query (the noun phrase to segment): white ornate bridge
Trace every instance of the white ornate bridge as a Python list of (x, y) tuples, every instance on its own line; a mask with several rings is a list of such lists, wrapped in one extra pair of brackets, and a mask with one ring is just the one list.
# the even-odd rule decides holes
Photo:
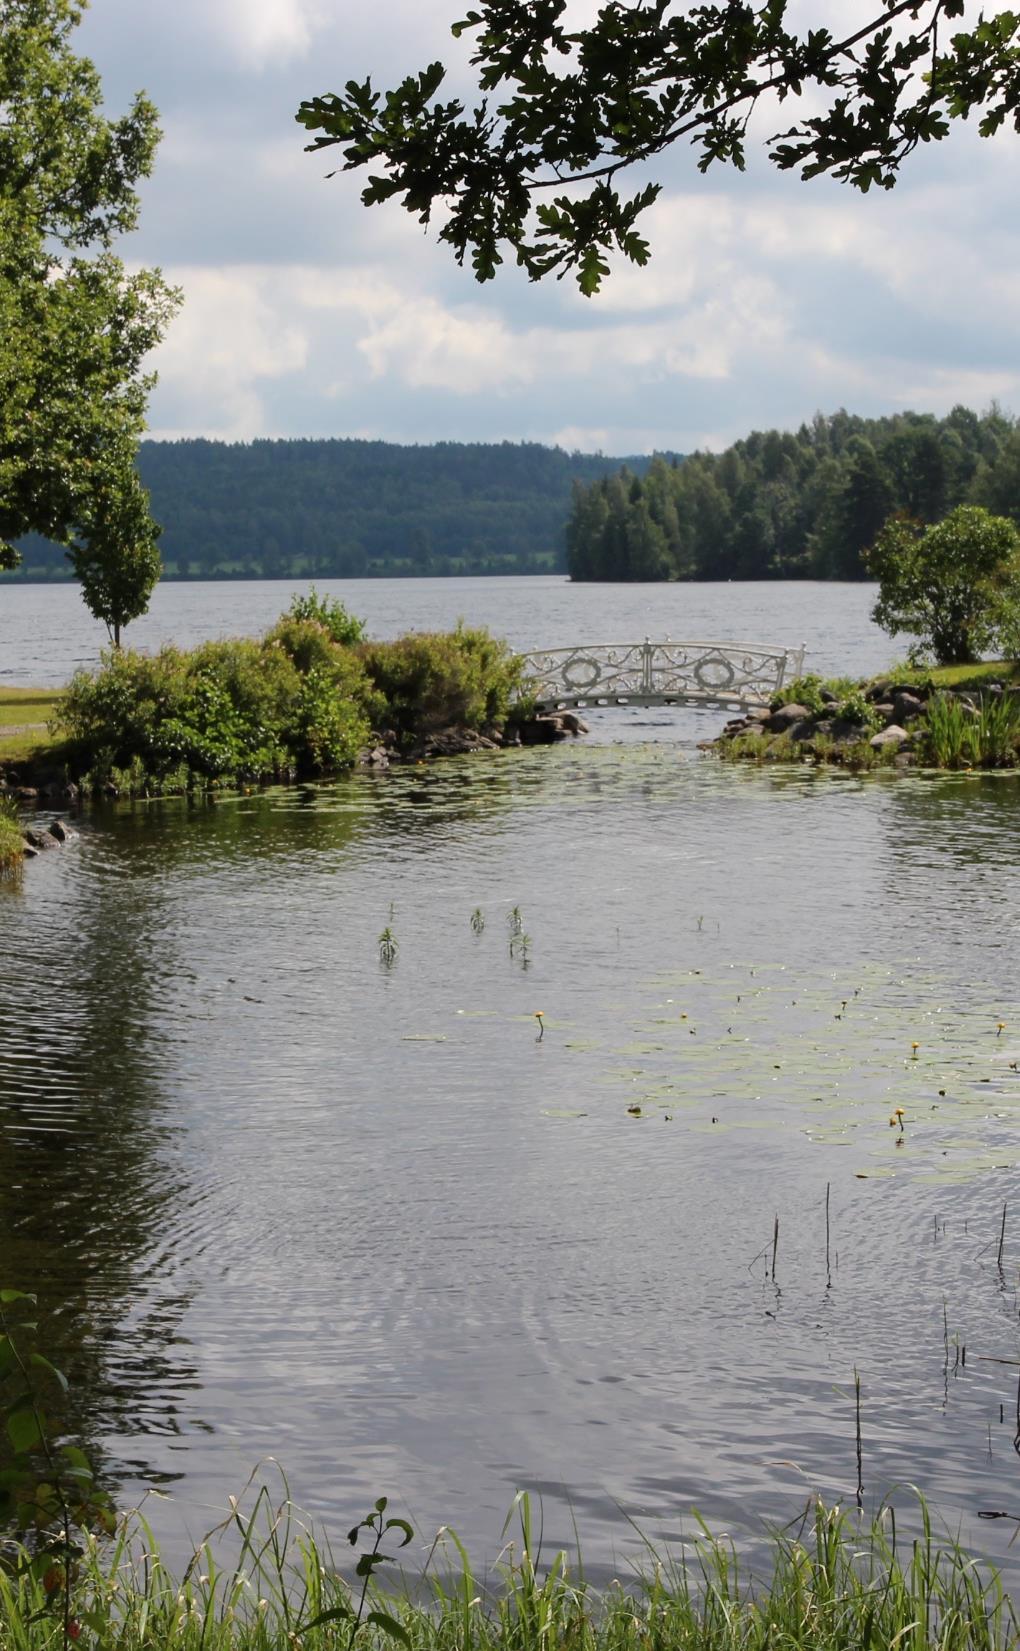
[(531, 652), (525, 656), (524, 692), (533, 695), (541, 709), (606, 705), (692, 705), (738, 709), (763, 705), (787, 682), (801, 675), (805, 650), (739, 642), (651, 641), (647, 637), (643, 643), (597, 644)]

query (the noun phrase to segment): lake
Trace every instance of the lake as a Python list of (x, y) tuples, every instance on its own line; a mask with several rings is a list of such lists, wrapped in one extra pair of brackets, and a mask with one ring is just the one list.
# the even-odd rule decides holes
[[(20, 888), (0, 887), (0, 1262), (4, 1281), (41, 1291), (52, 1352), (76, 1377), (79, 1423), (125, 1503), (157, 1484), (172, 1496), (148, 1509), (174, 1554), (214, 1521), (264, 1457), (284, 1464), (295, 1498), (336, 1538), (382, 1493), (428, 1538), (444, 1522), (490, 1561), (516, 1488), (542, 1493), (547, 1545), (570, 1544), (575, 1519), (593, 1577), (617, 1575), (637, 1546), (624, 1512), (656, 1539), (679, 1543), (694, 1511), (752, 1548), (764, 1522), (792, 1518), (810, 1493), (854, 1499), (854, 1369), (861, 1375), (865, 1502), (913, 1483), (980, 1549), (1016, 1572), (1011, 1523), (978, 1521), (982, 1509), (1020, 1510), (1017, 1408), (1020, 1217), (1017, 786), (1014, 775), (869, 775), (720, 765), (695, 750), (719, 714), (630, 710), (600, 712), (588, 740), (216, 801), (119, 804), (86, 815), (79, 843), (29, 866)], [(809, 643), (809, 664), (822, 671), (880, 669), (896, 650), (867, 620), (870, 592), (853, 586), (577, 587), (543, 580), (328, 584), (380, 635), (467, 618), (531, 646), (670, 634)], [(72, 590), (23, 586), (0, 592), (0, 670), (7, 681), (60, 682), (96, 645)], [(151, 620), (131, 629), (145, 645), (267, 625), (288, 599), (288, 586), (175, 586), (159, 591)], [(386, 966), (377, 938), (389, 926), (400, 949)]]
[[(370, 635), (387, 638), (405, 631), (450, 628), (459, 617), (488, 626), (523, 651), (571, 644), (671, 638), (765, 642), (795, 647), (807, 641), (809, 668), (824, 673), (880, 670), (904, 652), (872, 624), (869, 616), (877, 586), (804, 582), (615, 585), (572, 585), (563, 577), (536, 576), (519, 578), (320, 580), (316, 588), (343, 601), (350, 611), (366, 620)], [(76, 585), (44, 586), (0, 583), (0, 683), (35, 685), (61, 684), (77, 667), (93, 667), (107, 641), (105, 627), (88, 615)], [(167, 641), (188, 645), (219, 636), (252, 635), (270, 627), (299, 587), (295, 581), (167, 583), (157, 587), (149, 615), (127, 628), (126, 645), (152, 650)]]

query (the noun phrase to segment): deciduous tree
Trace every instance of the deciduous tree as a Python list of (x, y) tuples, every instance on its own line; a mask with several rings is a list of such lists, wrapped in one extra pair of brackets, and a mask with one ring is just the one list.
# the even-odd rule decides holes
[(161, 531), (152, 520), (147, 495), (132, 470), (120, 485), (105, 485), (88, 500), (78, 538), (69, 553), (88, 611), (106, 624), (115, 648), (120, 646), (122, 629), (131, 621), (145, 614), (162, 567), (156, 542)]
[(750, 120), (761, 100), (793, 124), (767, 141), (768, 156), (779, 169), (798, 169), (805, 179), (826, 173), (862, 189), (893, 186), (903, 162), (919, 144), (945, 139), (953, 121), (980, 110), (983, 136), (1020, 122), (1020, 15), (1004, 8), (953, 34), (964, 0), (873, 0), (869, 11), (857, 5), (843, 31), (791, 22), (792, 0), (726, 0), (678, 7), (669, 0), (607, 0), (589, 27), (572, 27), (568, 0), (483, 0), (452, 28), (473, 38), (480, 99), (472, 110), (456, 97), (440, 100), (446, 70), (439, 60), (383, 95), (367, 80), (303, 102), (296, 117), (313, 136), (309, 150), (340, 146), (344, 171), (369, 167), (366, 206), (394, 198), (426, 224), (441, 207), (440, 237), (484, 282), (510, 252), (533, 279), (573, 272), (583, 293), (593, 294), (608, 271), (607, 253), (614, 250), (643, 265), (650, 252), (637, 224), (660, 190), (653, 181), (626, 197), (616, 188), (619, 175), (685, 141), (695, 146), (701, 172), (718, 162), (745, 167)]
[(159, 133), (154, 107), (140, 94), (126, 115), (110, 121), (101, 112), (101, 84), (93, 64), (73, 51), (71, 37), (84, 9), (76, 0), (0, 0), (0, 568), (14, 566), (19, 558), (11, 541), (31, 531), (68, 544), (100, 497), (127, 496), (152, 377), (143, 373), (143, 360), (162, 335), (179, 299), (156, 270), (129, 274), (111, 249), (118, 236), (134, 227), (138, 214), (136, 183), (150, 171)]
[(926, 530), (906, 516), (894, 517), (881, 531), (866, 558), (869, 571), (879, 581), (880, 591), (872, 618), (892, 635), (907, 633), (918, 639), (914, 651), (929, 651), (939, 664), (972, 662), (1017, 633), (1020, 610), (1020, 535), (1012, 522), (976, 506), (964, 505), (951, 512), (942, 522)]

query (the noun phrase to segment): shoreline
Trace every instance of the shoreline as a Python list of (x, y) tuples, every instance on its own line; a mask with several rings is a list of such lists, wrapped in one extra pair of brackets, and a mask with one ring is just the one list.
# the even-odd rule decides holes
[(839, 766), (859, 772), (882, 768), (923, 768), (943, 772), (1020, 770), (1020, 665), (1015, 661), (992, 661), (973, 665), (902, 669), (869, 679), (801, 677), (773, 696), (768, 706), (754, 707), (728, 721), (721, 734), (699, 746), (724, 761), (780, 762)]

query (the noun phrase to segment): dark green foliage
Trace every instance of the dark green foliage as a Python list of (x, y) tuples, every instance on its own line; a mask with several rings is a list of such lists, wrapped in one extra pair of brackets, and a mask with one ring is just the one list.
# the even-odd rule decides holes
[(24, 1545), (7, 1554), (13, 1576), (31, 1581), (40, 1601), (36, 1621), (50, 1644), (59, 1643), (67, 1651), (82, 1629), (72, 1608), (87, 1540), (93, 1533), (112, 1533), (116, 1522), (110, 1497), (96, 1485), (94, 1471), (84, 1450), (62, 1438), (61, 1416), (69, 1386), (66, 1378), (37, 1347), (36, 1297), (16, 1289), (0, 1288), (0, 1529), (14, 1530)]
[(962, 504), (936, 525), (926, 529), (906, 515), (888, 521), (868, 554), (868, 567), (881, 586), (872, 618), (893, 636), (906, 632), (916, 638), (913, 653), (931, 655), (938, 664), (969, 663), (1020, 641), (1020, 534), (1010, 519), (992, 516), (981, 507)]
[[(121, 775), (129, 789), (177, 790), (216, 784), (334, 773), (352, 766), (374, 730), (391, 731), (404, 748), (444, 728), (479, 729), (503, 726), (522, 670), (519, 658), (486, 631), (459, 625), (453, 633), (415, 634), (392, 641), (345, 645), (335, 642), (324, 624), (289, 612), (260, 640), (210, 641), (189, 652), (168, 645), (153, 656), (115, 649), (106, 653), (99, 671), (77, 673), (62, 699), (57, 725), (70, 744), (70, 765), (94, 786)], [(345, 615), (347, 627), (360, 631), (360, 622)]]
[(893, 187), (902, 164), (917, 146), (946, 138), (953, 122), (979, 110), (981, 135), (1020, 124), (1020, 18), (1008, 9), (964, 32), (945, 25), (964, 15), (964, 0), (877, 0), (869, 7), (838, 8), (839, 26), (781, 0), (754, 5), (722, 0), (685, 7), (607, 0), (581, 28), (566, 0), (480, 0), (451, 30), (472, 35), (478, 86), (470, 107), (456, 97), (438, 101), (446, 70), (438, 60), (384, 94), (367, 79), (301, 103), (297, 119), (312, 136), (310, 151), (339, 148), (338, 170), (369, 169), (361, 202), (370, 206), (393, 198), (425, 225), (440, 208), (439, 237), (481, 282), (492, 278), (508, 253), (534, 279), (571, 272), (588, 297), (599, 288), (613, 251), (642, 266), (650, 256), (637, 219), (656, 200), (660, 186), (646, 183), (628, 199), (616, 187), (621, 171), (646, 164), (683, 139), (694, 147), (702, 173), (718, 162), (744, 170), (749, 120), (760, 101), (784, 105), (774, 119), (787, 127), (765, 140), (772, 164), (808, 178), (827, 173), (862, 190)]
[(78, 540), (69, 553), (76, 577), (81, 583), (84, 601), (90, 612), (105, 623), (115, 648), (120, 646), (122, 629), (131, 621), (144, 615), (161, 570), (157, 541), (160, 531), (151, 518), (147, 497), (134, 471), (130, 471), (124, 484), (106, 485), (85, 507)]
[[(249, 444), (191, 440), (140, 443), (138, 471), (164, 530), (160, 543), (167, 578), (253, 577), (303, 579), (462, 574), (549, 573), (564, 569), (563, 537), (573, 478), (590, 481), (617, 468), (622, 459), (569, 453), (535, 444), (440, 444), (419, 447), (365, 440), (258, 440)], [(67, 574), (63, 550), (35, 538), (23, 545), (27, 572), (34, 578), (58, 578)], [(636, 457), (626, 462), (640, 472), (648, 462)]]
[(296, 594), (293, 598), (288, 613), (290, 617), (299, 621), (312, 621), (325, 629), (334, 643), (350, 646), (363, 641), (365, 632), (364, 623), (349, 613), (339, 600), (320, 595), (312, 585), (307, 595)]
[(941, 768), (994, 768), (1014, 766), (1020, 758), (1020, 702), (1011, 694), (981, 695), (976, 706), (972, 708), (950, 693), (936, 693), (928, 701), (920, 736), (923, 759)]
[(82, 530), (97, 497), (129, 488), (150, 382), (141, 371), (145, 356), (159, 340), (179, 299), (154, 271), (129, 274), (110, 248), (117, 236), (134, 228), (138, 216), (137, 182), (150, 172), (158, 134), (155, 109), (140, 95), (126, 116), (109, 122), (102, 114), (100, 81), (91, 62), (75, 55), (70, 41), (83, 9), (72, 0), (0, 0), (0, 444), (0, 568), (16, 565), (18, 555), (9, 541), (35, 531), (63, 544)]
[(821, 691), (828, 686), (827, 681), (814, 673), (808, 673), (791, 681), (773, 695), (770, 700), (770, 708), (774, 710), (785, 704), (794, 703), (802, 705), (810, 712), (821, 712), (824, 702)]
[(16, 806), (12, 798), (0, 795), (0, 877), (13, 874), (21, 866), (23, 859), (23, 844)]
[(790, 432), (754, 432), (719, 455), (697, 452), (678, 464), (656, 456), (642, 478), (627, 469), (574, 488), (573, 511), (567, 528), (568, 570), (575, 580), (833, 578), (868, 579), (865, 554), (892, 513), (903, 509), (925, 524), (934, 524), (957, 505), (982, 497), (997, 497), (1004, 513), (1020, 523), (1020, 430), (995, 407), (981, 417), (960, 406), (942, 420), (909, 412), (882, 419), (863, 419), (841, 411)]
[(262, 641), (209, 642), (189, 653), (167, 646), (154, 656), (117, 651), (107, 654), (98, 673), (77, 673), (68, 688), (60, 713), (60, 730), (73, 742), (79, 765), (98, 784), (116, 770), (139, 767), (145, 782), (199, 784), (225, 779), (260, 780), (296, 773), (316, 774), (351, 766), (368, 737), (369, 723), (363, 704), (372, 697), (357, 658), (327, 641), (328, 652), (300, 668), (274, 631)]
[(451, 727), (479, 730), (503, 724), (509, 712), (511, 694), (520, 680), (520, 662), (507, 645), (483, 630), (459, 625), (453, 633), (414, 633), (394, 641), (367, 643), (358, 651), (369, 678), (385, 702), (387, 726), (405, 748), (432, 733)]

